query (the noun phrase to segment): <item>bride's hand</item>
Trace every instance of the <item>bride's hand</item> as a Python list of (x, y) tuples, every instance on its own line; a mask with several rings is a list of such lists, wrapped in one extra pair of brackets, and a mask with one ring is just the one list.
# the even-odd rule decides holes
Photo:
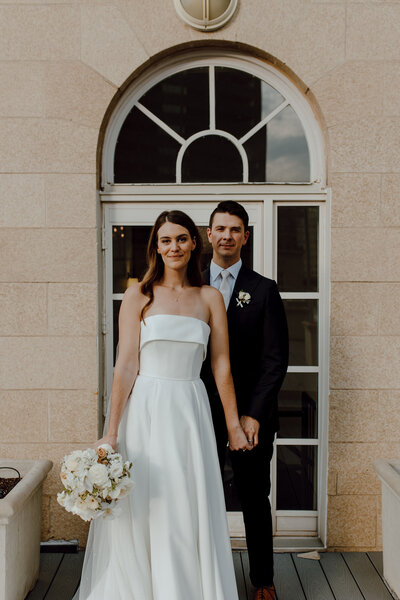
[(243, 451), (247, 450), (251, 450), (253, 446), (249, 444), (246, 436), (242, 428), (239, 423), (234, 427), (229, 429), (228, 432), (229, 446), (230, 450), (243, 450)]
[(99, 440), (94, 444), (94, 448), (96, 449), (101, 445), (105, 444), (109, 444), (113, 449), (115, 452), (117, 449), (117, 435), (113, 435), (107, 434), (104, 437)]

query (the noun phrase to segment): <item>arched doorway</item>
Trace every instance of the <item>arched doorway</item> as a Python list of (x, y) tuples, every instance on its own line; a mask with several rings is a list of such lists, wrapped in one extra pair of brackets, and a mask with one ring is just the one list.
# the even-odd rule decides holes
[[(233, 199), (243, 203), (250, 215), (251, 239), (245, 261), (260, 273), (277, 280), (287, 313), (290, 332), (290, 366), (280, 397), (281, 430), (278, 435), (273, 463), (272, 500), (275, 536), (284, 540), (295, 537), (325, 540), (325, 532), (328, 363), (328, 303), (327, 254), (328, 193), (325, 187), (325, 153), (319, 126), (306, 98), (288, 78), (269, 64), (252, 57), (229, 51), (198, 50), (163, 60), (136, 80), (121, 98), (110, 119), (105, 136), (102, 159), (102, 189), (100, 193), (103, 223), (104, 276), (105, 398), (110, 391), (116, 343), (116, 322), (122, 295), (129, 283), (140, 278), (144, 269), (145, 246), (151, 224), (163, 209), (177, 207), (191, 214), (204, 235), (210, 213), (220, 199)], [(226, 485), (231, 534), (236, 537), (243, 535), (241, 517), (230, 489), (229, 474)]]

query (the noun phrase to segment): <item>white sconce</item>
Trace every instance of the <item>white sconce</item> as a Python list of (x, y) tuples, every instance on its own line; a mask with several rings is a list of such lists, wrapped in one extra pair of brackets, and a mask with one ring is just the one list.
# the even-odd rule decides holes
[(238, 0), (174, 0), (176, 10), (180, 18), (186, 23), (197, 29), (205, 31), (211, 31), (223, 27), (232, 17), (237, 7)]

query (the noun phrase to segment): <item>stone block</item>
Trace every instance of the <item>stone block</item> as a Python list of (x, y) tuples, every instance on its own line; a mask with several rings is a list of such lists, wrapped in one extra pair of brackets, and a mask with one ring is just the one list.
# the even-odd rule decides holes
[(331, 223), (332, 227), (374, 227), (380, 225), (381, 176), (377, 174), (345, 173), (333, 173), (330, 178), (330, 185), (332, 189), (332, 208)]
[(357, 282), (367, 281), (371, 282), (400, 281), (400, 229), (390, 228), (354, 228), (336, 228), (332, 230), (332, 281), (350, 281)]
[(399, 4), (371, 3), (349, 3), (347, 9), (346, 36), (346, 57), (350, 60), (391, 60), (400, 58), (400, 47), (398, 33), (400, 25), (400, 8)]
[(400, 61), (389, 61), (384, 63), (384, 116), (400, 116)]
[(400, 283), (388, 283), (380, 285), (379, 314), (379, 331), (382, 335), (391, 336), (400, 336)]
[(49, 402), (49, 441), (58, 443), (63, 442), (71, 444), (74, 443), (82, 443), (86, 442), (88, 447), (92, 445), (99, 438), (98, 429), (98, 412), (99, 410), (97, 393), (84, 391), (70, 390), (62, 391), (58, 390), (47, 391)]
[(0, 313), (2, 317), (0, 321), (0, 335), (7, 336), (20, 336), (47, 335), (47, 290), (45, 284), (14, 284), (0, 283)]
[(382, 177), (381, 204), (380, 211), (380, 218), (382, 225), (389, 227), (396, 227), (400, 226), (400, 175), (396, 174), (384, 174)]
[(45, 113), (47, 118), (56, 119), (64, 119), (99, 130), (108, 106), (117, 89), (107, 81), (98, 73), (79, 61), (66, 63), (62, 62), (53, 62), (46, 64), (45, 79)]
[(338, 124), (329, 128), (328, 132), (331, 155), (331, 170), (335, 172), (370, 173), (379, 173), (388, 171), (387, 151), (388, 141), (391, 136), (388, 120), (376, 118), (366, 118)]
[(110, 5), (82, 5), (81, 10), (81, 55), (82, 61), (91, 67), (115, 85), (120, 86), (133, 72), (136, 68), (148, 59), (148, 55), (142, 44), (129, 26), (124, 16), (116, 6)]
[(247, 0), (238, 13), (236, 21), (230, 37), (234, 41), (239, 40), (261, 49), (278, 58), (287, 65), (306, 83), (310, 85), (328, 71), (333, 69), (343, 63), (345, 59), (345, 7), (337, 4), (312, 4), (297, 0), (267, 0), (261, 3), (260, 0)]
[(20, 174), (0, 174), (0, 227), (40, 227), (45, 225), (46, 217), (46, 209), (44, 191), (44, 179), (42, 175)]
[(95, 230), (91, 229), (76, 230), (72, 229), (25, 229), (22, 236), (20, 229), (7, 229), (0, 232), (0, 247), (3, 260), (0, 265), (0, 281), (11, 282), (82, 282), (95, 283), (97, 276), (97, 243)]
[(330, 381), (331, 389), (365, 389), (400, 389), (400, 373), (398, 366), (400, 359), (400, 338), (395, 336), (387, 337), (363, 337), (350, 336), (346, 337), (331, 337), (331, 362), (330, 369), (331, 377)]
[(96, 391), (98, 382), (98, 360), (96, 336), (85, 337), (31, 337), (1, 338), (0, 357), (2, 368), (0, 379), (0, 387), (11, 390), (38, 389), (75, 389)]
[(0, 64), (0, 80), (2, 83), (2, 93), (0, 96), (0, 117), (42, 117), (44, 113), (43, 67), (42, 63), (34, 62), (2, 61)]
[(48, 400), (46, 391), (34, 390), (23, 390), (13, 391), (5, 390), (1, 392), (0, 401), (0, 438), (3, 443), (24, 443), (28, 439), (32, 442), (47, 442), (48, 434)]
[(67, 174), (50, 174), (45, 176), (46, 218), (47, 226), (64, 228), (69, 227), (81, 228), (96, 227), (96, 206), (97, 204), (95, 175)]
[(42, 498), (42, 508), (41, 531), (41, 541), (48, 541), (50, 534), (50, 496), (44, 495)]
[(338, 472), (333, 470), (329, 470), (328, 475), (328, 495), (336, 495), (337, 491), (337, 484)]
[(325, 74), (313, 84), (312, 89), (321, 109), (328, 127), (339, 123), (362, 118), (381, 116), (383, 111), (384, 83), (384, 74), (381, 63), (377, 62), (350, 61), (343, 64)]
[(375, 496), (359, 496), (350, 495), (346, 496), (329, 496), (328, 503), (328, 527), (327, 540), (328, 546), (353, 547), (371, 546), (374, 547), (376, 542), (376, 523), (377, 509)]
[(380, 485), (379, 480), (372, 466), (364, 472), (353, 472), (341, 471), (338, 474), (337, 489), (337, 495), (380, 495)]
[(98, 130), (67, 121), (50, 119), (5, 119), (0, 119), (2, 134), (0, 141), (0, 168), (3, 173), (96, 173), (96, 156), (98, 136)]
[(0, 55), (3, 60), (39, 61), (52, 60), (71, 60), (80, 58), (80, 20), (79, 7), (68, 5), (54, 5), (50, 4), (39, 6), (9, 5), (0, 6)]
[(380, 441), (400, 443), (400, 390), (379, 390), (379, 410), (376, 415), (376, 420), (377, 436)]
[(93, 336), (97, 335), (97, 288), (96, 284), (59, 283), (49, 284), (48, 293), (48, 326), (50, 335), (77, 336)]
[(374, 461), (381, 458), (388, 458), (400, 455), (400, 443), (383, 441), (375, 443), (361, 443), (355, 442), (343, 443), (329, 442), (329, 470), (335, 470), (339, 472), (364, 472), (370, 469)]
[(379, 441), (376, 423), (377, 416), (380, 411), (379, 394), (378, 390), (332, 390), (330, 394), (329, 435), (330, 441), (335, 442), (372, 442)]
[(339, 282), (332, 282), (331, 289), (331, 319), (330, 324), (332, 336), (352, 336), (356, 335), (363, 336), (377, 335), (379, 331), (381, 314), (382, 313), (380, 303), (382, 292), (381, 288), (383, 284)]
[[(142, 44), (149, 57), (165, 49), (180, 43), (188, 42), (196, 36), (196, 32), (188, 25), (181, 21), (175, 11), (173, 3), (169, 3), (162, 0), (153, 0), (153, 2), (145, 2), (125, 0), (119, 0), (118, 4), (130, 27)], [(229, 30), (232, 22), (227, 27)], [(204, 32), (199, 34), (203, 36)], [(222, 28), (226, 31), (226, 27)]]

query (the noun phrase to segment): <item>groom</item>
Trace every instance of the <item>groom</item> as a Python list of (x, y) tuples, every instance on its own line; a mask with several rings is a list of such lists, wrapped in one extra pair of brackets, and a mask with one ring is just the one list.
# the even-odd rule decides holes
[[(284, 308), (275, 282), (262, 276), (242, 265), (241, 250), (248, 240), (248, 214), (241, 205), (233, 201), (222, 201), (211, 215), (207, 234), (213, 249), (213, 256), (210, 266), (203, 274), (205, 282), (219, 289), (224, 298), (228, 320), (231, 368), (234, 382), (241, 424), (253, 448), (249, 451), (229, 453), (243, 513), (250, 567), (250, 578), (255, 589), (254, 600), (275, 600), (273, 581), (273, 558), (271, 509), (268, 497), (270, 490), (270, 463), (273, 452), (273, 442), (278, 426), (277, 396), (286, 372), (288, 360), (288, 332)], [(206, 387), (210, 400), (221, 468), (223, 473), (228, 438), (222, 407), (211, 371), (210, 362), (206, 360), (201, 375)]]

